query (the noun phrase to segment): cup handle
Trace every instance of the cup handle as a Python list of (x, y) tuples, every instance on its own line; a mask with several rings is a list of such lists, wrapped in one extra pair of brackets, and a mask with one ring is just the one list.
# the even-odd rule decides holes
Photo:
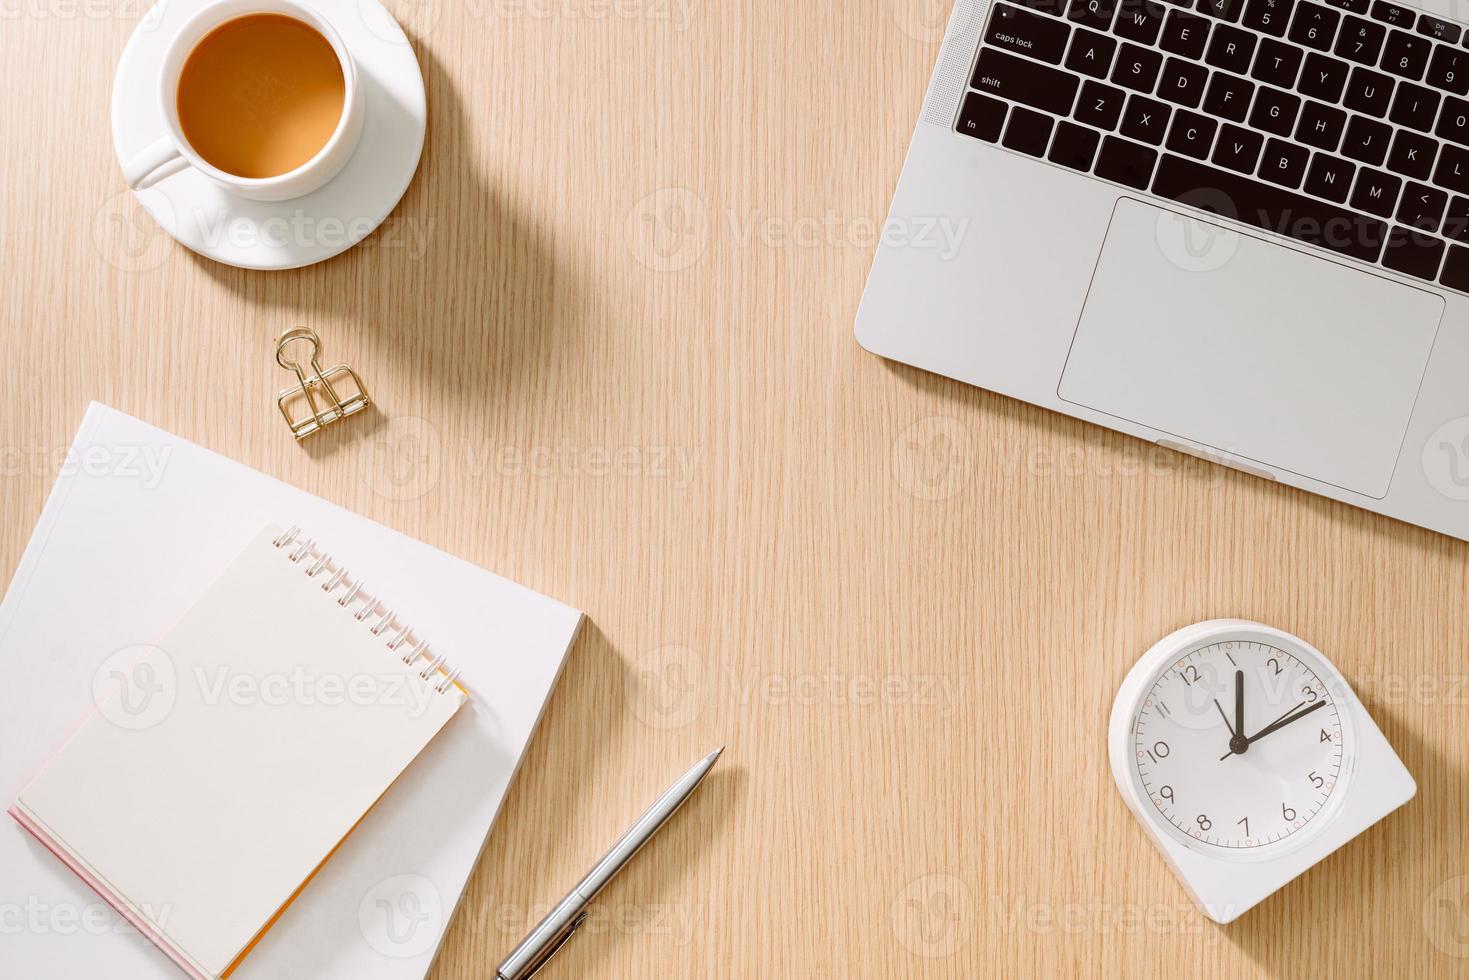
[(125, 180), (131, 190), (140, 190), (150, 187), (169, 176), (188, 168), (189, 164), (180, 152), (172, 138), (165, 136), (156, 141), (138, 154), (123, 168)]

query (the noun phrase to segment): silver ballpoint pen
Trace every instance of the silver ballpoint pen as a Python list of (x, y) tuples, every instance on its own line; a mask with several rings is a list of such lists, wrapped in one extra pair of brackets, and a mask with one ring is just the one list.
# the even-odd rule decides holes
[(585, 920), (588, 906), (619, 871), (658, 831), (690, 796), (711, 770), (723, 751), (722, 747), (700, 761), (668, 788), (626, 832), (586, 876), (531, 932), (501, 964), (497, 972), (497, 980), (528, 980), (544, 966)]

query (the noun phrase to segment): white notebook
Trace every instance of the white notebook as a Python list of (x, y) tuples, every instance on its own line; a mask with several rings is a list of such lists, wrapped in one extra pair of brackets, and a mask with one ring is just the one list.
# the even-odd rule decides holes
[[(431, 738), (416, 726), (363, 753), (352, 787), (392, 783), (379, 799), (231, 972), (232, 980), (312, 978), (407, 980), (427, 974), (581, 621), (577, 611), (106, 407), (92, 405), (69, 452), (48, 454), (62, 469), (0, 610), (0, 806), (21, 798), (89, 862), (116, 851), (98, 817), (80, 814), (47, 766), (72, 766), (68, 743), (98, 710), (95, 693), (122, 660), (188, 626), (205, 594), (267, 523), (285, 518), (310, 529), (344, 567), (364, 575), (364, 593), (382, 597), (456, 669), (469, 698)], [(18, 823), (0, 823), (0, 976), (44, 980), (78, 976), (175, 979), (186, 974)], [(222, 922), (250, 922), (276, 898), (281, 885), (329, 853), (341, 816), (364, 806), (344, 798), (296, 827), (301, 831), (261, 872), (261, 889), (237, 897), (250, 908), (195, 929), (178, 894), (147, 906), (184, 944), (203, 934), (210, 949), (226, 949), (235, 939), (212, 935)], [(128, 866), (135, 856), (124, 853), (112, 876), (130, 881), (156, 872)], [(306, 597), (340, 608), (307, 574)], [(372, 637), (379, 655), (398, 632)], [(270, 614), (242, 603), (228, 615)], [(205, 669), (205, 693), (217, 688), (218, 674)], [(345, 629), (376, 625), (347, 614)]]
[(312, 543), (278, 527), (266, 527), (158, 644), (133, 647), (107, 664), (94, 683), (99, 709), (20, 796), (9, 812), (191, 977), (208, 980), (226, 976), (387, 789), (463, 704), (466, 696), (428, 644)]

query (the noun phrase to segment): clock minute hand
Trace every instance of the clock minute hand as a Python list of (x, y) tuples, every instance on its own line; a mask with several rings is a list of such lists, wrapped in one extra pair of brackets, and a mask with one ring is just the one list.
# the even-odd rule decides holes
[(1326, 706), (1327, 702), (1323, 700), (1319, 700), (1303, 710), (1295, 713), (1290, 713), (1248, 738), (1247, 742), (1252, 743), (1308, 715), (1314, 711)]
[(1239, 736), (1244, 736), (1244, 700), (1243, 683), (1244, 675), (1242, 670), (1236, 670), (1235, 675), (1235, 720), (1232, 732)]

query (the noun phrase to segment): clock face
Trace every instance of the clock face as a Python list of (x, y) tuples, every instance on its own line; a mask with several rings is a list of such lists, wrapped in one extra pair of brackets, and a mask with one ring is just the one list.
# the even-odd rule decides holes
[(1328, 810), (1339, 781), (1349, 731), (1325, 677), (1334, 676), (1313, 656), (1250, 640), (1220, 640), (1191, 651), (1165, 668), (1147, 691), (1133, 725), (1134, 763), (1141, 790), (1165, 825), (1191, 842), (1242, 852), (1275, 844), (1303, 831)]

